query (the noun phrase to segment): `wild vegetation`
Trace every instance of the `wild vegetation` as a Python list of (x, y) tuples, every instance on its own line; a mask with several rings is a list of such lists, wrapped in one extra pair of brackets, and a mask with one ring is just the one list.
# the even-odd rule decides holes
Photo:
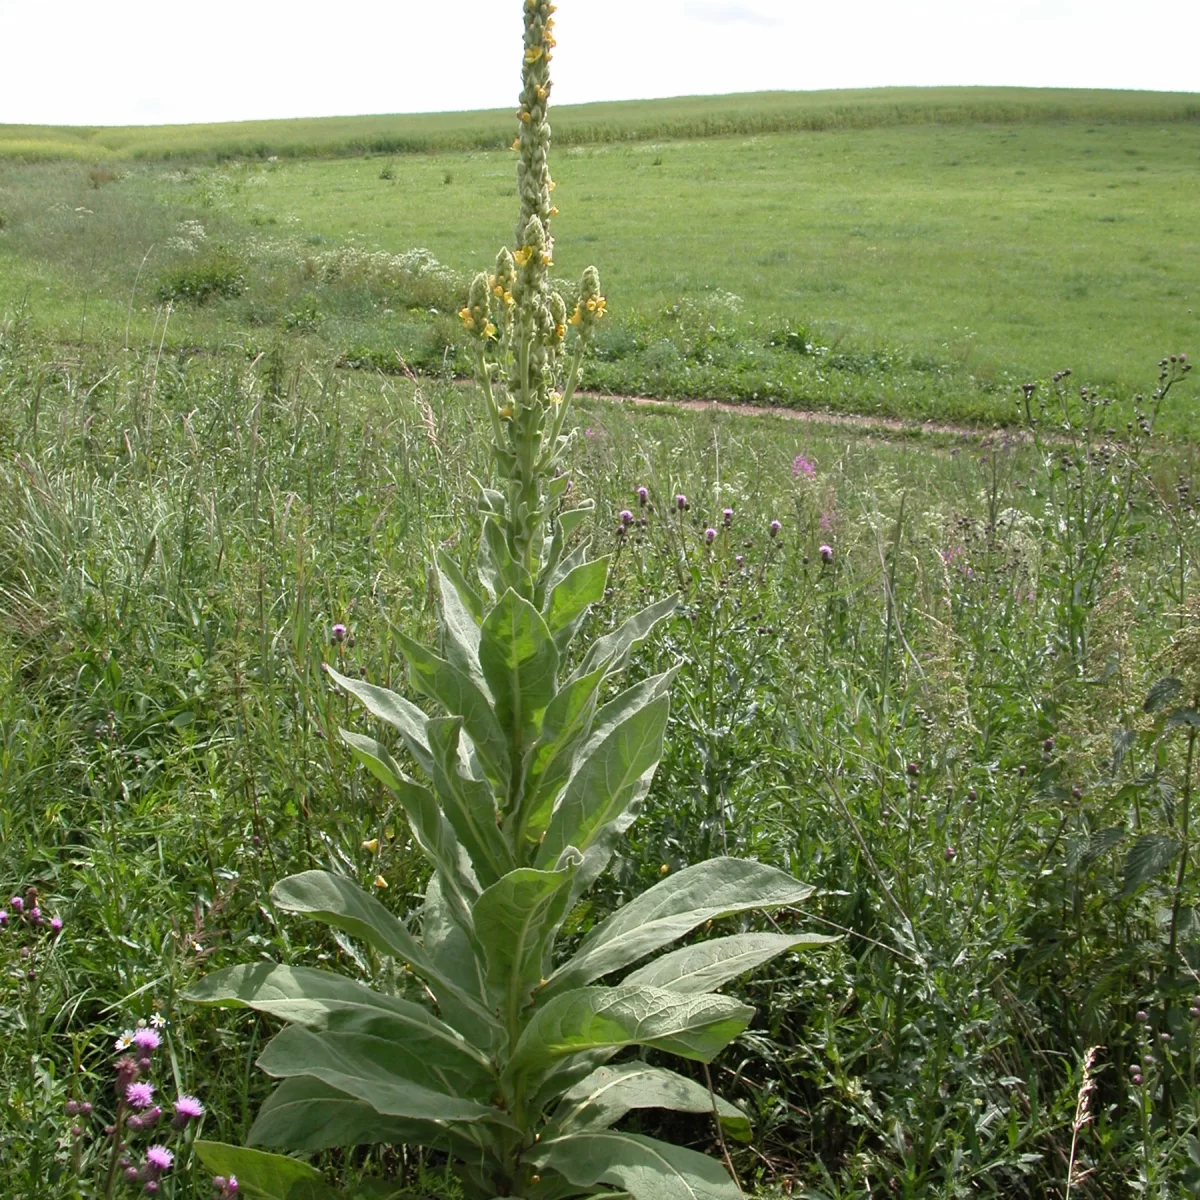
[[(1186, 353), (1148, 359), (1139, 384), (1115, 392), (1087, 364), (994, 392), (1011, 429), (890, 441), (780, 418), (646, 411), (572, 393), (573, 372), (604, 382), (607, 311), (595, 275), (555, 288), (536, 121), (529, 124), (517, 252), (458, 294), (460, 262), (310, 243), (340, 268), (298, 289), (239, 240), (240, 201), (193, 207), (190, 189), (249, 186), (223, 173), (89, 180), (48, 165), (5, 175), (4, 205), (23, 196), (0, 342), (0, 989), (0, 1172), (12, 1197), (396, 1197), (576, 1196), (595, 1186), (642, 1195), (958, 1196), (1173, 1197), (1200, 1187), (1200, 900), (1193, 811), (1200, 729), (1200, 496), (1189, 426), (1196, 400)], [(343, 344), (320, 333), (338, 296), (362, 331), (396, 294), (438, 312), (444, 343), (425, 376), (349, 366)], [(511, 747), (557, 745), (550, 717), (586, 680), (602, 736), (562, 735), (578, 768), (541, 792), (521, 786)], [(605, 812), (625, 834), (566, 849), (565, 820), (607, 796)], [(364, 1037), (420, 1021), (433, 1049), (402, 1060)], [(86, 215), (68, 203), (34, 222), (32, 200), (74, 180), (98, 199)], [(556, 1082), (555, 1059), (643, 1044)], [(650, 727), (614, 790), (615, 734)], [(732, 871), (776, 890), (729, 899), (708, 874)], [(631, 915), (685, 897), (657, 942)], [(713, 345), (714, 321), (685, 304), (678, 335)], [(619, 1009), (635, 990), (654, 994), (660, 1029)], [(501, 935), (543, 915), (535, 954)], [(190, 236), (155, 263), (131, 244)], [(523, 903), (567, 881), (570, 905)], [(572, 813), (536, 804), (566, 784)], [(99, 292), (80, 312), (71, 276)], [(697, 995), (668, 990), (698, 966)], [(241, 306), (275, 297), (258, 326)], [(482, 386), (452, 378), (461, 355)], [(584, 1077), (613, 1101), (587, 1105)], [(489, 932), (453, 946), (477, 918)], [(677, 935), (685, 948), (645, 963)], [(471, 822), (487, 801), (499, 824)], [(525, 83), (545, 87), (534, 55)]]

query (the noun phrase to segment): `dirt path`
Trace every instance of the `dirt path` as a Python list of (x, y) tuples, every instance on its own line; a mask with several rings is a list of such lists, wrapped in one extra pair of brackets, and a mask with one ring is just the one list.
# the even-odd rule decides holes
[[(693, 399), (665, 400), (648, 397), (583, 391), (578, 394), (584, 398), (639, 407), (683, 410), (695, 412), (716, 412), (755, 416), (771, 416), (790, 421), (848, 427), (860, 430), (899, 434), (939, 434), (974, 440), (994, 431), (986, 427), (975, 427), (930, 421), (919, 422), (861, 414), (834, 413), (778, 407)], [(1008, 436), (1018, 438), (1023, 436), (1019, 430), (1008, 430)]]

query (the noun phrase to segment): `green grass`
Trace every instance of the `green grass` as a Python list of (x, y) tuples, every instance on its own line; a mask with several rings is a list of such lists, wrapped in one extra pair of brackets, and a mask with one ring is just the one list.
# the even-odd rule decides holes
[[(599, 505), (583, 531), (616, 554), (611, 594), (590, 621), (594, 633), (670, 589), (686, 603), (634, 670), (679, 669), (663, 766), (640, 822), (610, 877), (571, 926), (580, 931), (660, 873), (726, 850), (781, 864), (825, 890), (801, 924), (854, 931), (842, 944), (737, 984), (760, 1011), (752, 1029), (713, 1071), (754, 1118), (754, 1151), (732, 1148), (744, 1179), (855, 1200), (876, 1195), (881, 1177), (905, 1200), (952, 1194), (961, 1185), (1029, 1200), (1061, 1190), (1079, 1057), (1089, 1044), (1107, 1047), (1095, 1122), (1079, 1144), (1098, 1193), (1116, 1195), (1141, 1171), (1176, 1195), (1195, 1184), (1187, 1148), (1198, 1105), (1189, 966), (1168, 953), (1163, 912), (1182, 897), (1186, 964), (1200, 964), (1200, 877), (1162, 866), (1127, 890), (1127, 855), (1138, 840), (1179, 838), (1187, 730), (1164, 731), (1141, 707), (1151, 681), (1172, 670), (1200, 688), (1200, 658), (1167, 650), (1174, 634), (1197, 628), (1195, 602), (1181, 623), (1178, 568), (1192, 597), (1200, 517), (1175, 482), (1196, 477), (1194, 456), (1168, 444), (1148, 455), (1126, 508), (1122, 467), (1100, 470), (1084, 444), (1044, 457), (1013, 441), (945, 438), (892, 442), (770, 418), (643, 412), (590, 400), (577, 415), (571, 493)], [(93, 1099), (102, 1109), (83, 1142), (90, 1156), (110, 1093), (114, 1035), (157, 1009), (169, 1019), (170, 1076), (207, 1103), (205, 1136), (242, 1139), (268, 1083), (253, 1067), (270, 1023), (186, 1006), (179, 993), (207, 970), (256, 956), (339, 967), (389, 987), (390, 967), (275, 911), (267, 895), (276, 878), (314, 865), (348, 873), (410, 917), (422, 887), (416, 859), (385, 793), (348, 762), (334, 731), (363, 721), (321, 676), (326, 661), (405, 689), (396, 634), (432, 635), (426, 559), (436, 544), (470, 557), (478, 532), (471, 477), (488, 478), (480, 398), (470, 391), (340, 370), (286, 342), (254, 362), (235, 347), (207, 353), (63, 347), (17, 325), (0, 340), (0, 897), (33, 883), (67, 929), (32, 989), (12, 937), (0, 938), (0, 1162), (10, 1196), (75, 1200), (65, 1098)], [(380, 1150), (320, 1160), (337, 1177), (419, 1170), (413, 1159)], [(613, 530), (642, 483), (655, 507), (620, 543)], [(212, 1194), (181, 1156), (176, 1200)], [(1144, 1094), (1127, 1083), (1130, 1059), (1149, 1052), (1155, 1065)], [(1173, 1041), (1149, 1044), (1132, 1015), (1142, 1005)], [(736, 515), (709, 553), (702, 534), (728, 504)], [(716, 1153), (700, 1122), (669, 1133)], [(1114, 728), (1133, 731), (1126, 754), (1113, 763)], [(347, 622), (354, 642), (332, 646), (331, 622)], [(815, 463), (814, 478), (793, 472), (797, 452)]]
[[(554, 117), (555, 138), (560, 145), (702, 137), (716, 135), (863, 128), (916, 124), (960, 124), (1076, 121), (1179, 122), (1200, 119), (1200, 102), (1195, 94), (1067, 89), (979, 88), (883, 88), (856, 90), (756, 93), (558, 106)], [(512, 137), (512, 111), (504, 109), (478, 112), (358, 116), (171, 126), (100, 127), (0, 125), (0, 156), (33, 161), (69, 159), (98, 163), (108, 160), (150, 159), (194, 160), (277, 156), (297, 158), (368, 153), (420, 153), (505, 147)]]
[[(1144, 388), (1162, 354), (1195, 349), (1200, 328), (1200, 196), (1191, 184), (1200, 151), (1200, 123), (1036, 122), (1012, 125), (941, 124), (571, 147), (557, 158), (556, 266), (567, 290), (589, 261), (600, 266), (614, 319), (603, 334), (588, 378), (593, 387), (661, 396), (711, 397), (907, 417), (985, 422), (1012, 420), (1017, 384), (1068, 367), (1122, 399)], [(69, 164), (0, 166), (0, 303), (13, 312), (27, 296), (34, 318), (63, 338), (158, 337), (160, 288), (181, 271), (206, 270), (222, 246), (245, 262), (246, 288), (240, 296), (204, 307), (176, 305), (168, 341), (210, 346), (237, 339), (255, 353), (282, 336), (304, 339), (349, 361), (396, 369), (396, 350), (420, 368), (465, 370), (468, 360), (453, 318), (471, 272), (488, 265), (495, 246), (512, 240), (513, 164), (508, 150), (183, 168), (125, 167), (108, 179)], [(416, 280), (374, 253), (401, 254), (425, 246), (448, 269)], [(1198, 410), (1188, 405), (1168, 416), (1176, 434), (1191, 433)], [(206, 238), (181, 249), (180, 225), (197, 221)]]

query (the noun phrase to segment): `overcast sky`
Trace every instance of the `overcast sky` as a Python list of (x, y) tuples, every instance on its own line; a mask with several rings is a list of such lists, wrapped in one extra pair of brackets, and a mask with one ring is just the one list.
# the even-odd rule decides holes
[[(109, 0), (0, 0), (0, 123), (137, 124), (504, 107), (514, 100), (520, 0), (203, 0)], [(560, 0), (554, 71), (557, 103), (758, 90), (954, 84), (1099, 87), (1200, 91), (1200, 0), (714, 0)]]

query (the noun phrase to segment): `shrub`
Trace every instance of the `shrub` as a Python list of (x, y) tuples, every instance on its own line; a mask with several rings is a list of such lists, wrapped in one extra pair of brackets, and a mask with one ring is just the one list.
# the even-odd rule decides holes
[(246, 289), (246, 267), (243, 261), (227, 249), (221, 248), (214, 252), (178, 268), (162, 280), (158, 289), (158, 298), (164, 302), (183, 302), (203, 304), (213, 297), (234, 298), (243, 294)]

